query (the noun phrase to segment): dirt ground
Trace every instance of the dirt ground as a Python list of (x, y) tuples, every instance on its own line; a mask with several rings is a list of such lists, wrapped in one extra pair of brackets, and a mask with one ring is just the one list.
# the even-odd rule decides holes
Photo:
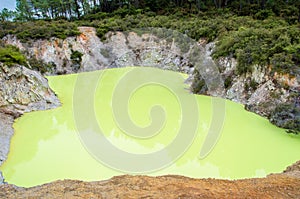
[(106, 181), (91, 182), (73, 181), (71, 180), (57, 181), (47, 184), (31, 188), (20, 188), (13, 185), (4, 185), (0, 186), (0, 198), (86, 198), (300, 198), (300, 162), (297, 162), (294, 166), (288, 167), (284, 173), (280, 174), (274, 174), (270, 175), (265, 178), (257, 178), (231, 181), (229, 180), (207, 179), (194, 179), (181, 176), (162, 176), (158, 177), (138, 176), (118, 176)]

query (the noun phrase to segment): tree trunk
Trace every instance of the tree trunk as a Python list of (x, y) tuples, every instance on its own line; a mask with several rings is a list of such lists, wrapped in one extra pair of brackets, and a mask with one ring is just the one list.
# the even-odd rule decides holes
[(74, 1), (75, 5), (75, 11), (77, 15), (78, 20), (80, 17), (80, 9), (79, 11), (80, 7), (79, 4), (77, 0)]

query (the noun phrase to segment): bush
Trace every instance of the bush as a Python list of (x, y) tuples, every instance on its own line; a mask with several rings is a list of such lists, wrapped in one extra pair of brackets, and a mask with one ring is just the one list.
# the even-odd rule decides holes
[(6, 45), (1, 42), (0, 43), (0, 62), (1, 62), (8, 66), (11, 66), (15, 64), (19, 64), (31, 69), (42, 72), (43, 73), (49, 72), (53, 73), (55, 72), (56, 66), (53, 62), (49, 63), (44, 63), (43, 61), (35, 59), (36, 58), (29, 58), (27, 59), (25, 55), (15, 46), (10, 45)]
[(5, 63), (5, 64), (11, 66), (9, 65), (18, 64), (25, 65), (26, 63), (26, 59), (25, 57), (20, 51), (17, 47), (11, 45), (8, 45), (0, 47), (0, 62)]
[(71, 57), (70, 57), (72, 62), (72, 66), (74, 69), (74, 71), (78, 71), (80, 68), (83, 54), (82, 53), (78, 51), (73, 51), (72, 49), (72, 52)]
[(294, 64), (292, 60), (292, 56), (291, 54), (287, 54), (284, 52), (280, 53), (277, 53), (273, 55), (270, 59), (270, 62), (272, 66), (273, 66), (276, 71), (284, 72), (288, 72), (291, 71)]
[(29, 66), (30, 64), (30, 69), (38, 71), (42, 73), (43, 74), (48, 72), (53, 73), (55, 72), (56, 68), (56, 64), (54, 62), (46, 63), (45, 63), (42, 61), (32, 57), (33, 58), (29, 58), (28, 60)]
[(255, 14), (255, 19), (262, 20), (264, 20), (271, 16), (274, 16), (275, 15), (272, 10), (261, 10)]
[(284, 72), (292, 74), (294, 73), (295, 69), (299, 68), (299, 57), (300, 48), (299, 44), (300, 40), (300, 35), (295, 33), (299, 27), (286, 25), (282, 27), (281, 21), (277, 24), (270, 26), (266, 24), (256, 24), (257, 28), (247, 27), (241, 27), (235, 31), (230, 31), (223, 35), (217, 44), (212, 57), (217, 58), (227, 56), (232, 56), (236, 58), (238, 62), (237, 69), (237, 73), (242, 74), (247, 72), (251, 72), (252, 67), (255, 65), (266, 66), (271, 65), (274, 71)]
[(226, 78), (224, 82), (225, 89), (227, 89), (231, 87), (232, 85), (232, 81), (233, 81), (231, 76), (230, 76)]
[(50, 21), (36, 20), (38, 21), (22, 22), (6, 22), (2, 24), (1, 22), (0, 27), (0, 29), (3, 29), (0, 34), (1, 38), (8, 34), (12, 34), (16, 35), (18, 39), (19, 39), (23, 42), (26, 42), (31, 39), (48, 39), (52, 37), (61, 38), (61, 39), (65, 39), (66, 37), (79, 35), (80, 33), (77, 28), (77, 24), (63, 20), (55, 21)]
[(82, 19), (82, 20), (86, 20), (90, 21), (99, 20), (106, 18), (107, 18), (108, 14), (109, 13), (101, 12), (96, 12), (98, 13), (88, 14), (83, 16)]

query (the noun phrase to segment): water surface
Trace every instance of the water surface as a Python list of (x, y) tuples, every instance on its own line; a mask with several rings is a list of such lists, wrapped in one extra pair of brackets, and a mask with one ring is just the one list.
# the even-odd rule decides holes
[[(78, 74), (48, 77), (50, 86), (58, 96), (62, 103), (62, 107), (51, 110), (26, 113), (14, 123), (15, 134), (11, 141), (10, 152), (6, 161), (0, 168), (7, 182), (20, 186), (28, 187), (38, 185), (60, 179), (73, 179), (91, 181), (107, 179), (113, 176), (127, 174), (131, 172), (116, 169), (98, 160), (82, 143), (74, 117), (74, 106), (81, 106), (74, 102), (74, 91), (85, 93), (91, 92), (94, 97), (94, 104), (89, 105), (95, 110), (94, 116), (107, 140), (119, 149), (134, 154), (149, 154), (162, 150), (172, 142), (176, 137), (181, 124), (183, 112), (180, 102), (180, 95), (194, 97), (198, 104), (199, 115), (197, 130), (193, 141), (183, 155), (171, 164), (151, 172), (145, 172), (144, 174), (156, 176), (158, 175), (175, 174), (188, 176), (196, 178), (204, 178), (211, 177), (215, 178), (236, 179), (265, 176), (271, 173), (284, 171), (285, 167), (300, 159), (300, 137), (288, 134), (283, 130), (271, 124), (265, 119), (252, 113), (245, 111), (242, 105), (226, 100), (224, 124), (219, 140), (211, 152), (204, 158), (199, 158), (200, 151), (209, 129), (212, 116), (212, 97), (190, 94), (182, 80), (183, 74), (151, 68), (139, 68), (136, 73), (136, 79), (146, 79), (150, 76), (155, 76), (174, 82), (175, 94), (162, 85), (154, 83), (142, 86), (134, 92), (125, 89), (123, 93), (132, 92), (128, 105), (129, 114), (134, 124), (141, 127), (145, 127), (151, 123), (150, 110), (153, 105), (158, 105), (164, 108), (166, 119), (160, 129), (150, 137), (144, 138), (136, 137), (126, 134), (115, 120), (112, 103), (116, 86), (124, 76), (136, 68), (121, 68), (85, 73), (85, 81), (79, 85), (77, 80)], [(90, 81), (95, 75), (99, 77), (95, 91), (90, 88)], [(89, 118), (83, 115), (82, 120), (88, 124)], [(187, 116), (192, 122), (195, 115), (191, 114)], [(117, 100), (126, 100), (119, 97)], [(105, 151), (108, 155), (111, 151)], [(82, 100), (87, 96), (83, 95)]]

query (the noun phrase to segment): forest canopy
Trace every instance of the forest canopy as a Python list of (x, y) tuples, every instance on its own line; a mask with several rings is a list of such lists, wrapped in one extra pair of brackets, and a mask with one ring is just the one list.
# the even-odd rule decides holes
[(130, 9), (133, 12), (138, 10), (141, 12), (154, 12), (157, 14), (174, 14), (177, 10), (193, 13), (211, 11), (209, 10), (224, 9), (229, 10), (239, 15), (257, 15), (258, 18), (264, 18), (270, 15), (274, 15), (287, 18), (292, 22), (300, 21), (300, 0), (233, 0), (16, 0), (16, 10), (15, 12), (3, 9), (0, 14), (0, 20), (28, 21), (38, 19), (64, 19), (73, 20), (82, 18), (84, 16), (101, 12), (110, 13), (117, 11), (119, 9), (125, 9), (128, 13)]

